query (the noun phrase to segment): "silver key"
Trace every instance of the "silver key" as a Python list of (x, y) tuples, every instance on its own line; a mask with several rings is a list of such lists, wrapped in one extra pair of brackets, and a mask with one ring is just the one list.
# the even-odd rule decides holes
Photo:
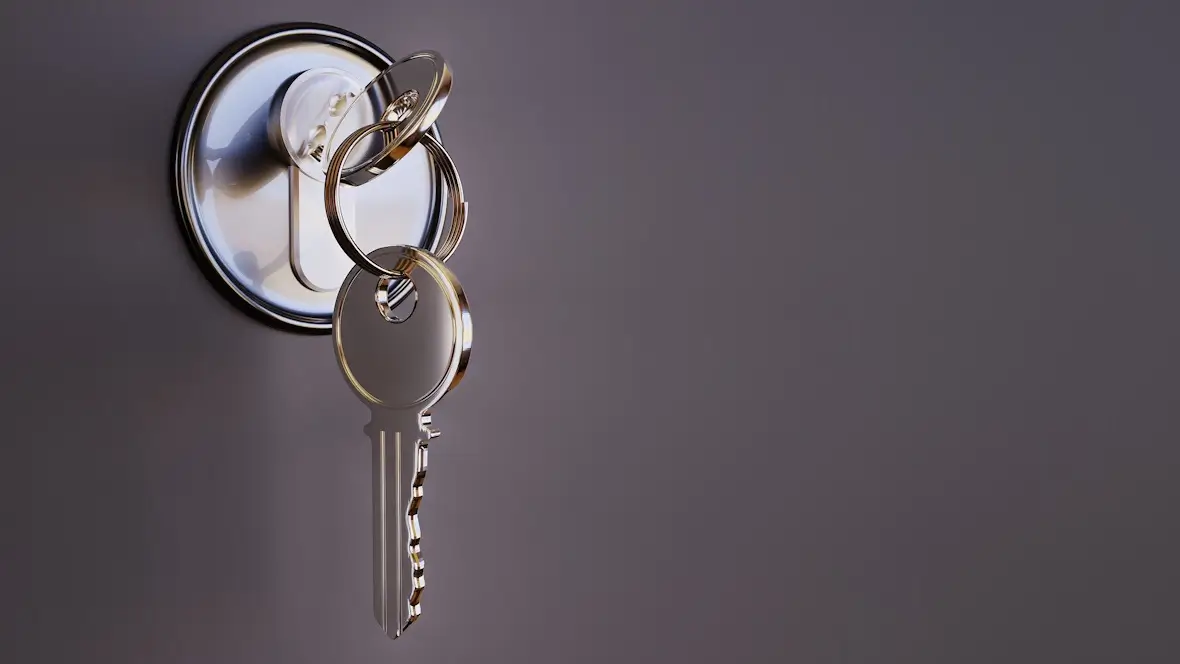
[(350, 386), (370, 407), (372, 418), (366, 429), (373, 448), (374, 556), (374, 613), (389, 638), (395, 638), (420, 616), (421, 597), (425, 584), (418, 516), (426, 470), (428, 441), (439, 433), (431, 425), (429, 409), (460, 381), (467, 365), (472, 339), (471, 319), (461, 285), (447, 267), (432, 255), (419, 249), (401, 246), (378, 249), (368, 255), (379, 265), (406, 276), (414, 289), (405, 297), (416, 300), (411, 313), (400, 320), (388, 304), (412, 286), (401, 277), (377, 277), (356, 266), (340, 288), (336, 303), (333, 335), (338, 362)]

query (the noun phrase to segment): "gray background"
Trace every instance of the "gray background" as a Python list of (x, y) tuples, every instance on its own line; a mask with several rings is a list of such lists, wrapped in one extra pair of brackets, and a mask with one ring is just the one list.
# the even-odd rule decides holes
[[(1175, 662), (1180, 644), (1178, 333), (1178, 14), (1165, 3), (602, 2), (117, 0), (105, 3), (6, 3), (0, 11), (0, 49), (4, 55), (2, 222), (3, 455), (0, 459), (0, 660), (7, 662), (464, 662)], [(388, 643), (370, 618), (369, 476), (365, 413), (338, 376), (327, 338), (283, 334), (254, 322), (220, 299), (185, 252), (169, 196), (170, 133), (191, 79), (225, 43), (260, 25), (293, 20), (322, 21), (357, 31), (397, 55), (427, 47), (445, 53), (457, 75), (442, 127), (473, 202), (473, 226), (452, 266), (468, 287), (478, 328), (469, 378), (439, 409), (424, 523), (431, 576), (424, 618), (402, 641)]]

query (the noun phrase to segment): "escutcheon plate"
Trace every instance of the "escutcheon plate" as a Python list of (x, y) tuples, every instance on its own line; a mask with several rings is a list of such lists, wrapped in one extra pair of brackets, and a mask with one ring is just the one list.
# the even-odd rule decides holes
[[(174, 192), (180, 218), (194, 255), (210, 279), (230, 300), (269, 323), (294, 330), (329, 333), (338, 289), (315, 291), (302, 284), (292, 268), (290, 232), (290, 163), (271, 143), (269, 122), (276, 96), (298, 74), (314, 68), (336, 69), (361, 82), (374, 81), (394, 60), (372, 43), (341, 29), (319, 24), (284, 24), (254, 32), (228, 46), (202, 71), (181, 113), (175, 137)], [(366, 251), (390, 245), (408, 245), (434, 250), (440, 241), (445, 212), (441, 204), (445, 189), (425, 148), (415, 147), (393, 168), (350, 192), (355, 200), (355, 236)]]

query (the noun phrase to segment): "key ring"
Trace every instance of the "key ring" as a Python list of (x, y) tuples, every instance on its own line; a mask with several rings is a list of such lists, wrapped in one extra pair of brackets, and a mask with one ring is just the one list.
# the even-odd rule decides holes
[[(396, 133), (400, 122), (382, 121), (360, 128), (347, 137), (333, 153), (325, 177), (325, 211), (332, 232), (345, 254), (364, 270), (378, 277), (397, 277), (402, 275), (397, 271), (386, 268), (376, 263), (361, 249), (345, 226), (339, 200), (339, 189), (342, 185), (342, 175), (345, 162), (352, 151), (363, 140), (377, 132)], [(449, 197), (452, 203), (452, 218), (447, 235), (443, 238), (435, 255), (442, 261), (447, 260), (459, 245), (464, 231), (468, 209), (468, 204), (464, 197), (461, 182), (455, 165), (448, 152), (432, 134), (423, 133), (419, 142), (428, 152), (446, 183)]]
[[(419, 51), (400, 60), (375, 78), (356, 97), (342, 115), (344, 119), (351, 116), (353, 107), (385, 109), (383, 116), (371, 118), (373, 123), (384, 120), (399, 122), (395, 136), (388, 137), (380, 153), (344, 170), (342, 176), (344, 182), (355, 187), (362, 185), (381, 175), (404, 157), (431, 129), (446, 104), (451, 86), (452, 76), (451, 70), (440, 54), (434, 51)], [(325, 145), (325, 154), (332, 155), (338, 148), (333, 145), (344, 132), (338, 127)], [(351, 126), (360, 126), (369, 122), (360, 122)]]

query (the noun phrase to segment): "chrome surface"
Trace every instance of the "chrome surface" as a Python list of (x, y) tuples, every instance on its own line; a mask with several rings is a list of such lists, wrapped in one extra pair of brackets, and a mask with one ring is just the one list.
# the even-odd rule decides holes
[[(354, 264), (338, 243), (331, 229), (324, 206), (324, 184), (307, 176), (305, 172), (295, 165), (288, 168), (289, 183), (290, 266), (300, 283), (310, 290), (334, 293)], [(344, 223), (349, 224), (351, 230), (355, 229), (356, 189), (350, 188), (339, 193), (340, 207), (346, 211)]]
[[(392, 66), (391, 58), (361, 38), (328, 26), (282, 26), (249, 35), (223, 51), (204, 71), (192, 91), (177, 127), (174, 169), (175, 193), (180, 216), (195, 254), (212, 281), (233, 300), (272, 323), (310, 331), (329, 333), (336, 292), (333, 281), (346, 275), (339, 260), (325, 259), (326, 270), (315, 257), (332, 255), (337, 250), (324, 227), (300, 213), (293, 228), (291, 202), (317, 199), (318, 188), (291, 187), (291, 154), (281, 133), (278, 147), (271, 129), (277, 94), (307, 70), (334, 70), (352, 81), (372, 81)], [(359, 245), (369, 248), (405, 244), (434, 249), (438, 246), (443, 223), (441, 203), (443, 185), (426, 150), (407, 151), (395, 172), (349, 192), (354, 198), (348, 216)], [(322, 167), (301, 158), (293, 160), (305, 184), (323, 171)], [(305, 122), (297, 122), (292, 137), (307, 129)], [(291, 112), (301, 117), (301, 106), (294, 101)], [(291, 141), (297, 155), (305, 141)], [(293, 265), (293, 255), (303, 271), (302, 279)], [(384, 105), (371, 111), (383, 114), (389, 109)], [(362, 112), (354, 103), (347, 114)], [(326, 83), (309, 86), (313, 93)]]
[[(269, 126), (270, 143), (292, 164), (288, 170), (289, 183), (290, 263), (296, 277), (305, 287), (318, 292), (334, 292), (354, 263), (336, 242), (329, 227), (323, 203), (323, 159), (327, 138), (343, 123), (345, 111), (362, 90), (362, 85), (341, 70), (317, 68), (299, 74), (275, 96)], [(349, 210), (346, 221), (355, 222), (355, 193), (351, 190), (341, 192), (341, 208)]]
[(325, 165), (349, 136), (359, 128), (383, 120), (399, 119), (396, 129), (378, 136), (372, 136), (358, 146), (344, 165), (342, 181), (349, 185), (360, 186), (381, 175), (403, 158), (425, 137), (445, 106), (452, 83), (452, 71), (438, 52), (423, 51), (412, 54), (392, 65), (371, 81), (344, 113), (343, 121), (330, 135), (324, 158)]
[[(345, 113), (363, 89), (363, 85), (341, 69), (315, 68), (302, 72), (281, 88), (274, 97), (268, 129), (271, 144), (293, 164), (314, 180), (323, 181), (325, 167), (322, 162), (328, 139), (345, 120)], [(354, 120), (362, 114), (358, 112), (350, 114)], [(348, 130), (354, 131), (359, 125)]]
[[(472, 347), (472, 324), (466, 298), (457, 279), (442, 262), (427, 252), (410, 247), (387, 247), (370, 253), (372, 262), (392, 266), (393, 278), (373, 275), (357, 266), (349, 274), (339, 292), (335, 308), (334, 345), (339, 367), (352, 390), (370, 407), (371, 421), (365, 430), (372, 443), (373, 468), (374, 570), (374, 616), (390, 638), (396, 638), (420, 616), (425, 581), (419, 515), (427, 466), (428, 441), (439, 434), (432, 426), (430, 409), (462, 380)], [(417, 298), (411, 314), (391, 317), (386, 295), (395, 281), (410, 282)]]
[[(391, 121), (382, 121), (356, 130), (344, 140), (333, 154), (328, 167), (324, 205), (330, 227), (340, 246), (353, 262), (372, 274), (379, 276), (392, 276), (390, 269), (376, 263), (359, 245), (349, 230), (348, 214), (342, 192), (346, 186), (341, 183), (341, 174), (354, 148), (375, 134), (390, 136), (399, 124)], [(431, 135), (425, 134), (420, 144), (430, 155), (446, 183), (446, 190), (451, 202), (451, 219), (448, 230), (436, 249), (436, 256), (443, 261), (447, 260), (460, 245), (468, 214), (468, 204), (464, 197), (462, 185), (455, 164), (441, 143)]]

